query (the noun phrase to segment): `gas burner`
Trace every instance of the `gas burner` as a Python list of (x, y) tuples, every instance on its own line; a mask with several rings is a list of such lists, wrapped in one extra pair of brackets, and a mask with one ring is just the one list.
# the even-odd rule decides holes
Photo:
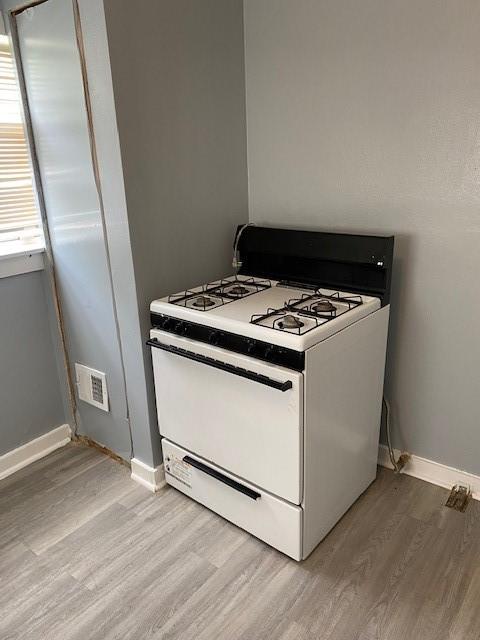
[(234, 300), (245, 297), (269, 288), (271, 287), (271, 282), (267, 280), (260, 280), (253, 278), (245, 278), (235, 277), (232, 279), (226, 279), (219, 282), (208, 285), (209, 289), (213, 286), (213, 291), (217, 291), (221, 295)]
[(241, 297), (246, 295), (252, 292), (251, 289), (239, 284), (230, 287), (226, 287), (223, 289), (223, 293), (233, 295), (237, 297)]
[(210, 298), (211, 297), (205, 296), (199, 296), (192, 301), (192, 306), (202, 308), (204, 309), (215, 305), (215, 301)]
[(292, 298), (285, 302), (282, 308), (269, 308), (265, 313), (252, 315), (250, 323), (281, 331), (302, 335), (320, 326), (357, 307), (363, 303), (362, 297), (354, 295), (342, 295), (338, 292), (330, 293), (325, 293), (318, 289), (312, 294), (303, 294), (298, 298)]
[(362, 304), (362, 300), (361, 296), (354, 296), (356, 295), (346, 296), (342, 295), (338, 292), (327, 294), (318, 289), (312, 294), (304, 294), (299, 298), (295, 299), (291, 299), (286, 303), (286, 307), (293, 313), (297, 313), (302, 316), (315, 317), (319, 318), (325, 321), (333, 319)]
[(186, 290), (177, 294), (171, 295), (167, 298), (169, 303), (186, 307), (202, 311), (208, 311), (267, 289), (273, 286), (269, 280), (258, 279), (251, 277), (240, 277), (234, 276), (232, 277), (212, 282), (192, 290)]
[(329, 299), (322, 298), (317, 302), (311, 305), (310, 309), (314, 312), (319, 313), (329, 313), (336, 312), (336, 308)]
[(199, 288), (196, 290), (187, 290), (181, 293), (169, 296), (168, 301), (169, 303), (204, 312), (220, 306), (231, 300), (224, 299), (223, 296), (206, 291), (205, 288)]
[(295, 329), (299, 329), (305, 325), (300, 319), (292, 315), (286, 315), (281, 318), (275, 321), (279, 328), (288, 330)]
[(280, 309), (269, 308), (265, 314), (254, 314), (251, 318), (251, 323), (271, 329), (288, 333), (292, 333), (298, 335), (302, 335), (319, 326), (327, 320), (316, 317), (313, 314), (300, 317), (291, 313), (301, 313), (295, 309), (291, 309), (287, 304)]

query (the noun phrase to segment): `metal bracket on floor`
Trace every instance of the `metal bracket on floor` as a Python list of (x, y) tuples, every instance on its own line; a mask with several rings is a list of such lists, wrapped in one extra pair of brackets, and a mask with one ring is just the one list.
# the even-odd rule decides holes
[(471, 497), (471, 492), (470, 488), (465, 486), (459, 485), (455, 485), (452, 489), (445, 505), (446, 506), (460, 512), (465, 512)]

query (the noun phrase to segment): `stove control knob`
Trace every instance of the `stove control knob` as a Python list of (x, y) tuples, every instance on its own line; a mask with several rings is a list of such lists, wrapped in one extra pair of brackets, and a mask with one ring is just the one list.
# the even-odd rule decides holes
[(216, 331), (213, 331), (209, 334), (208, 339), (209, 343), (215, 346), (219, 344), (220, 337), (220, 333)]
[(180, 335), (185, 335), (187, 332), (187, 326), (185, 322), (180, 321), (176, 323), (174, 328), (175, 332), (176, 333)]
[(256, 345), (256, 341), (252, 339), (247, 341), (247, 352), (250, 354), (254, 352)]
[(162, 325), (161, 325), (163, 329), (168, 330), (172, 323), (172, 319), (167, 317), (163, 319)]
[(273, 345), (270, 345), (266, 347), (264, 354), (264, 356), (268, 358), (269, 357), (273, 354), (274, 350), (274, 349)]

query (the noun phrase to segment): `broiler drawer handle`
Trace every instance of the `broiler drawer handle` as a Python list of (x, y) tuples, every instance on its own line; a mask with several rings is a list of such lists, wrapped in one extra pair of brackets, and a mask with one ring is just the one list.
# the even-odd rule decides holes
[(183, 457), (183, 462), (187, 463), (202, 472), (221, 482), (230, 487), (254, 500), (261, 498), (261, 494), (245, 486), (240, 483), (208, 466), (192, 457), (187, 455)]

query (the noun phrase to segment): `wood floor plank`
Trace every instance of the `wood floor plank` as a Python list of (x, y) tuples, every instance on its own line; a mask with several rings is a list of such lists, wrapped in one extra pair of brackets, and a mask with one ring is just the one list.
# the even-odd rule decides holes
[[(209, 512), (210, 516), (206, 521), (204, 525), (195, 537), (191, 536), (189, 542), (189, 548), (216, 566), (221, 566), (245, 540), (248, 534), (216, 514), (194, 503), (198, 512), (204, 514)], [(192, 508), (192, 501), (188, 498), (167, 485), (156, 494), (151, 493), (142, 488), (129, 494), (118, 502), (127, 507), (140, 517), (148, 522), (161, 522), (167, 517), (171, 520), (179, 512)]]
[(111, 640), (120, 638), (140, 640), (153, 637), (175, 613), (185, 600), (201, 586), (215, 570), (213, 566), (191, 552), (183, 555), (172, 554), (160, 556), (153, 562), (147, 565), (141, 565), (124, 582), (118, 581), (113, 588), (104, 592), (101, 598), (97, 597), (96, 604), (80, 612), (69, 620), (61, 630), (63, 640), (81, 640), (98, 637), (104, 640)]
[(250, 536), (233, 556), (230, 563), (219, 568), (183, 605), (164, 627), (158, 637), (164, 640), (171, 640), (179, 638), (183, 640), (192, 640), (199, 637), (205, 632), (212, 637), (229, 637), (223, 629), (231, 620), (239, 617), (244, 610), (251, 594), (258, 594), (257, 589), (265, 588), (265, 579), (271, 579), (281, 565), (283, 566), (290, 561), (271, 549), (265, 549), (262, 543)]
[(295, 622), (289, 624), (287, 628), (283, 631), (282, 635), (278, 637), (278, 640), (318, 640), (318, 638), (308, 633), (304, 627)]
[[(208, 518), (208, 513), (197, 509), (198, 505), (190, 505), (175, 517), (167, 519), (161, 524), (145, 523), (127, 512), (119, 505), (114, 505), (97, 516), (94, 522), (89, 522), (48, 552), (50, 562), (62, 564), (71, 575), (101, 595), (108, 592), (135, 578), (139, 568), (154, 564), (160, 560), (189, 551), (189, 539), (204, 523)], [(91, 545), (94, 538), (96, 545)]]
[(129, 481), (127, 468), (104, 456), (100, 464), (96, 465), (94, 474), (89, 469), (71, 479), (69, 483), (57, 485), (49, 478), (47, 484), (29, 488), (29, 495), (18, 504), (9, 504), (9, 508), (0, 513), (0, 526), (15, 522), (25, 543), (36, 553), (41, 553), (99, 513), (132, 488)]
[(55, 464), (48, 465), (42, 472), (47, 478), (51, 478), (56, 485), (66, 484), (79, 475), (101, 463), (105, 460), (105, 455), (93, 448), (85, 447), (79, 444), (74, 443), (70, 445), (72, 454), (71, 456), (65, 456), (57, 461)]
[(335, 636), (335, 629), (341, 620), (349, 616), (360, 593), (372, 584), (370, 576), (381, 560), (385, 549), (395, 548), (394, 544), (398, 531), (408, 512), (412, 497), (412, 489), (415, 485), (394, 477), (392, 473), (383, 485), (383, 490), (370, 502), (368, 495), (348, 513), (347, 526), (341, 521), (328, 537), (336, 537), (337, 528), (347, 527), (342, 533), (342, 542), (338, 546), (333, 539), (333, 553), (328, 548), (328, 539), (326, 556), (323, 542), (304, 564), (309, 568), (314, 577), (307, 585), (303, 597), (294, 608), (292, 612), (294, 619), (307, 628), (310, 632), (326, 638)]
[(45, 638), (50, 637), (39, 631), (47, 617), (57, 618), (59, 608), (63, 609), (86, 593), (74, 579), (63, 571), (61, 567), (48, 567), (43, 560), (28, 549), (22, 554), (15, 557), (8, 567), (2, 567), (2, 580), (0, 584), (0, 610), (2, 614), (0, 620), (0, 638)]
[(378, 477), (307, 560), (298, 564), (168, 486), (153, 494), (132, 482), (128, 469), (92, 449), (70, 445), (0, 483), (0, 640), (345, 640), (478, 640), (480, 636), (480, 503), (473, 501), (463, 515), (444, 507), (447, 491), (418, 480), (382, 469)]
[(461, 605), (452, 617), (449, 626), (447, 640), (478, 640), (480, 637), (480, 614), (479, 610), (480, 596), (480, 560), (477, 558), (475, 565), (473, 569), (469, 585), (464, 597)]
[(406, 516), (384, 548), (378, 555), (367, 580), (363, 583), (358, 591), (350, 612), (337, 622), (331, 637), (349, 633), (354, 629), (359, 633), (359, 637), (371, 639), (375, 638), (388, 637), (387, 632), (390, 621), (399, 617), (399, 611), (405, 610), (406, 617), (414, 617), (416, 613), (416, 601), (398, 597), (399, 590), (416, 578), (414, 573), (428, 569), (428, 548), (431, 543), (432, 527), (409, 516)]

